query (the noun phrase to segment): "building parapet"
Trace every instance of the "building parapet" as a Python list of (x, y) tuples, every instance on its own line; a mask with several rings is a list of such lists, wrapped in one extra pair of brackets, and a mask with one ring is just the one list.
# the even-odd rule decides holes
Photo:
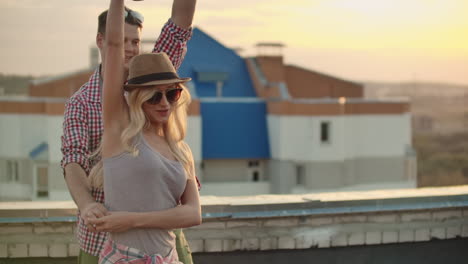
[[(203, 219), (210, 221), (220, 219), (234, 218), (239, 219), (302, 216), (326, 214), (335, 214), (358, 213), (416, 210), (432, 210), (468, 207), (468, 185), (464, 186), (406, 189), (397, 189), (362, 191), (331, 192), (304, 194), (278, 195), (240, 196), (231, 197), (209, 196), (201, 196)], [(52, 222), (57, 219), (74, 221), (77, 208), (73, 201), (34, 201), (32, 202), (0, 202), (0, 223), (35, 222)]]
[[(193, 252), (226, 252), (240, 250), (267, 250), (319, 248), (398, 243), (411, 243), (423, 241), (462, 238), (468, 237), (468, 186), (418, 189), (308, 194), (300, 195), (266, 195), (239, 197), (222, 197), (202, 196), (203, 218), (203, 225), (184, 229)], [(76, 208), (71, 200), (67, 202), (24, 202), (18, 203), (8, 202), (0, 203), (0, 258), (29, 257), (72, 257), (77, 255), (78, 246), (74, 237)]]
[(59, 116), (63, 115), (65, 107), (65, 100), (49, 100), (45, 99), (41, 100), (21, 100), (5, 100), (1, 101), (0, 108), (0, 114), (33, 114), (40, 115)]
[(0, 96), (0, 102), (25, 102), (32, 103), (36, 102), (45, 103), (62, 103), (66, 102), (67, 98), (46, 97), (40, 97), (20, 96)]
[(265, 100), (260, 98), (254, 97), (200, 97), (199, 99), (201, 103), (254, 103), (265, 102)]
[[(29, 96), (31, 97), (19, 96), (0, 96), (0, 114), (37, 114), (42, 115), (61, 116), (64, 114), (67, 98), (53, 97), (37, 97)], [(200, 101), (197, 99), (193, 99), (190, 104), (188, 110), (188, 116), (196, 116), (200, 115)]]
[(72, 77), (79, 74), (90, 74), (92, 70), (88, 69), (81, 69), (83, 70), (79, 70), (72, 72), (66, 73), (58, 75), (46, 77), (38, 79), (31, 80), (31, 84), (34, 86), (45, 84), (47, 84), (51, 82), (62, 80), (62, 79)]
[(294, 103), (313, 104), (347, 104), (352, 103), (350, 104), (363, 103), (379, 103), (383, 104), (390, 103), (408, 103), (411, 101), (407, 98), (400, 97), (396, 98), (387, 98), (383, 99), (383, 98), (379, 99), (375, 98), (370, 99), (368, 98), (357, 98), (345, 97), (333, 98), (296, 98), (288, 100)]
[(289, 94), (284, 96), (290, 99), (267, 98), (249, 97), (203, 97), (199, 98), (200, 102), (205, 103), (238, 103), (269, 102), (281, 102), (281, 101), (294, 103), (295, 104), (375, 104), (405, 104), (409, 103), (409, 100), (404, 98), (375, 99), (353, 98), (347, 98), (343, 97), (337, 98), (289, 98)]
[(347, 102), (343, 103), (330, 101), (326, 100), (322, 101), (309, 101), (304, 102), (293, 100), (291, 101), (271, 101), (267, 102), (268, 113), (276, 115), (297, 115), (314, 116), (321, 115), (325, 116), (332, 115), (371, 115), (394, 114), (400, 115), (410, 112), (409, 104), (404, 102)]

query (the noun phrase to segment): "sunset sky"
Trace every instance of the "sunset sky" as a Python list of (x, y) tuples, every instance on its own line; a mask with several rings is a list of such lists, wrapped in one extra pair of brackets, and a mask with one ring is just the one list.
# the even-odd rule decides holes
[[(228, 47), (242, 47), (245, 55), (256, 55), (254, 45), (258, 42), (280, 42), (286, 45), (283, 51), (285, 62), (293, 64), (354, 81), (432, 81), (468, 84), (468, 1), (464, 0), (268, 0), (240, 0), (234, 1), (198, 0), (194, 24)], [(94, 43), (98, 14), (108, 7), (109, 0), (1, 0), (0, 33), (0, 73), (13, 74), (51, 75), (76, 71), (89, 66), (89, 49)], [(143, 38), (155, 39), (164, 23), (170, 15), (171, 0), (146, 0), (142, 2), (126, 1), (128, 6), (141, 12), (145, 17)]]

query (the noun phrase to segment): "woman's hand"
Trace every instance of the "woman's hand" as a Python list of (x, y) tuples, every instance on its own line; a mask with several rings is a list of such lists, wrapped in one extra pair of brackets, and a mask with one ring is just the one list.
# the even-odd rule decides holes
[(88, 220), (90, 224), (92, 224), (98, 232), (114, 232), (114, 233), (127, 231), (128, 230), (134, 228), (133, 213), (127, 212), (109, 212), (108, 214), (102, 217)]
[(103, 204), (97, 202), (93, 202), (84, 207), (86, 208), (84, 208), (80, 213), (83, 220), (89, 231), (93, 232), (97, 232), (94, 226), (88, 220), (100, 218), (108, 214), (108, 212), (106, 208), (105, 208)]

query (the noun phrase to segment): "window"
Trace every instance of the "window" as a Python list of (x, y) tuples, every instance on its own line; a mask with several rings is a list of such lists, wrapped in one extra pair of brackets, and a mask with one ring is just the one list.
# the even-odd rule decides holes
[(7, 172), (6, 170), (7, 180), (9, 182), (18, 182), (19, 180), (18, 165), (18, 161), (16, 161), (8, 160), (7, 163)]
[(261, 173), (260, 162), (257, 160), (251, 160), (249, 161), (248, 162), (248, 180), (253, 182), (257, 182), (261, 180)]
[(258, 171), (254, 171), (252, 177), (252, 181), (257, 182), (259, 181), (259, 172)]
[(253, 161), (249, 161), (248, 163), (248, 167), (250, 168), (257, 167), (259, 166), (259, 161), (255, 161), (257, 160)]
[(322, 121), (320, 125), (320, 137), (321, 143), (330, 143), (330, 122), (326, 121)]

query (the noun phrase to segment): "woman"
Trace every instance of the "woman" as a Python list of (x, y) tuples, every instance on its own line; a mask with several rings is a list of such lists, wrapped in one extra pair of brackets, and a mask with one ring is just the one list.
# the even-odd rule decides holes
[[(124, 49), (124, 7), (123, 0), (112, 0), (110, 6), (107, 20), (103, 82), (103, 122), (104, 128), (101, 151), (104, 180), (105, 204), (110, 214), (97, 219), (88, 219), (95, 226), (97, 231), (109, 232), (110, 236), (100, 255), (100, 263), (179, 263), (175, 247), (175, 237), (172, 229), (192, 226), (201, 224), (201, 212), (197, 187), (194, 172), (193, 158), (189, 146), (183, 141), (186, 130), (186, 112), (191, 96), (182, 84), (191, 78), (179, 78), (165, 53), (145, 54), (134, 57), (129, 64), (129, 77), (126, 85), (123, 84), (125, 54)], [(95, 185), (99, 183), (99, 165), (90, 175)], [(125, 99), (124, 88), (128, 93)]]

